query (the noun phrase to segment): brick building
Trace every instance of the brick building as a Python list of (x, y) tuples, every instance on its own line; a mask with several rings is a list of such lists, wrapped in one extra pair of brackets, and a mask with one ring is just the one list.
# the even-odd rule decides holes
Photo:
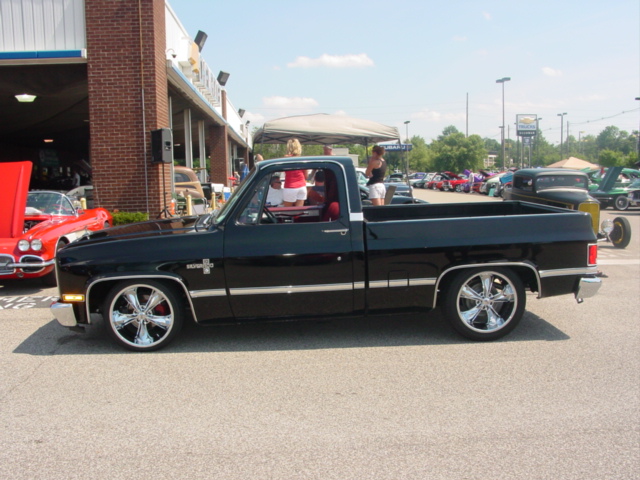
[[(172, 164), (162, 162), (152, 149), (151, 131), (167, 128), (173, 142), (167, 149), (177, 162), (194, 168), (214, 183), (228, 185), (230, 177), (240, 162), (250, 162), (248, 124), (227, 97), (225, 86), (228, 75), (222, 72), (216, 77), (201, 57), (207, 35), (198, 31), (194, 41), (165, 0), (53, 0), (49, 2), (24, 0), (5, 4), (0, 12), (0, 66), (0, 161), (29, 160), (34, 162), (33, 188), (62, 188), (74, 167), (80, 169), (84, 179), (93, 183), (95, 203), (110, 210), (160, 212), (172, 196)], [(36, 96), (32, 102), (17, 101), (18, 93)]]

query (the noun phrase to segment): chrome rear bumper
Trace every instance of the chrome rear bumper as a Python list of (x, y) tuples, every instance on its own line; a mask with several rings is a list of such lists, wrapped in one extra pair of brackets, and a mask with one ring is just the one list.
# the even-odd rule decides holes
[(584, 277), (580, 279), (577, 291), (576, 290), (575, 296), (576, 300), (580, 303), (582, 303), (583, 299), (592, 297), (596, 295), (598, 291), (602, 284), (601, 278), (596, 277)]

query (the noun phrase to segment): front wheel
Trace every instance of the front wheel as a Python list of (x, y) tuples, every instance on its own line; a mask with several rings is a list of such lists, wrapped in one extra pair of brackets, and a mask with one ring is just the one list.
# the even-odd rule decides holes
[(629, 200), (628, 196), (624, 195), (620, 195), (615, 198), (614, 203), (614, 208), (619, 211), (624, 211), (628, 209), (630, 203)]
[(444, 313), (454, 329), (463, 336), (470, 339), (484, 341), (493, 340), (503, 337), (512, 331), (520, 321), (524, 312), (526, 301), (524, 285), (518, 276), (509, 269), (488, 267), (462, 271), (456, 275), (445, 293), (444, 304)]
[(149, 280), (134, 281), (122, 281), (115, 285), (105, 299), (102, 310), (107, 329), (111, 337), (120, 345), (130, 350), (137, 351), (150, 351), (160, 349), (172, 341), (177, 335), (182, 327), (183, 317), (180, 299), (176, 294), (173, 289), (160, 282)]
[(613, 221), (614, 227), (609, 236), (610, 239), (614, 247), (622, 249), (627, 247), (629, 245), (631, 238), (631, 228), (630, 223), (627, 218), (621, 217), (616, 217)]

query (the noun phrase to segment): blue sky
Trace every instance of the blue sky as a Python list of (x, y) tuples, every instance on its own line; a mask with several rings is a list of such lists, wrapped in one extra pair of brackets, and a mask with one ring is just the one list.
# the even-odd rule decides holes
[(609, 124), (630, 132), (640, 127), (640, 75), (640, 2), (636, 0), (539, 0), (527, 2), (505, 1), (361, 0), (285, 0), (255, 1), (169, 0), (172, 8), (193, 39), (199, 29), (209, 36), (201, 53), (212, 71), (223, 70), (232, 74), (225, 88), (235, 107), (245, 109), (253, 127), (275, 117), (316, 113), (341, 113), (398, 127), (405, 139), (407, 119), (409, 136), (420, 135), (428, 141), (438, 136), (448, 124), (466, 132), (468, 94), (468, 132), (499, 140), (502, 121), (502, 89), (495, 79), (512, 77), (505, 85), (505, 122), (513, 139), (516, 114), (538, 114), (542, 132), (548, 141), (559, 145), (561, 120), (556, 114), (566, 112), (564, 130), (575, 136), (597, 134)]

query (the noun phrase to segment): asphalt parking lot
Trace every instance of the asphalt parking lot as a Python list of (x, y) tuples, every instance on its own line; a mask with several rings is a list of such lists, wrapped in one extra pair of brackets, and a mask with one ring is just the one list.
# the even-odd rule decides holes
[[(321, 479), (369, 478), (374, 479), (636, 479), (640, 470), (640, 295), (640, 209), (625, 212), (605, 211), (602, 216), (624, 215), (631, 221), (634, 237), (625, 251), (604, 245), (599, 250), (600, 267), (607, 277), (598, 295), (579, 305), (569, 296), (540, 299), (528, 294), (527, 312), (520, 326), (509, 336), (493, 343), (473, 343), (454, 335), (437, 310), (430, 315), (198, 328), (190, 325), (168, 349), (146, 354), (127, 353), (111, 343), (99, 324), (80, 335), (58, 326), (47, 308), (57, 289), (44, 289), (38, 281), (0, 283), (0, 375), (0, 477), (22, 479), (120, 478)], [(456, 201), (501, 201), (483, 196), (417, 190), (415, 195), (433, 203)]]

